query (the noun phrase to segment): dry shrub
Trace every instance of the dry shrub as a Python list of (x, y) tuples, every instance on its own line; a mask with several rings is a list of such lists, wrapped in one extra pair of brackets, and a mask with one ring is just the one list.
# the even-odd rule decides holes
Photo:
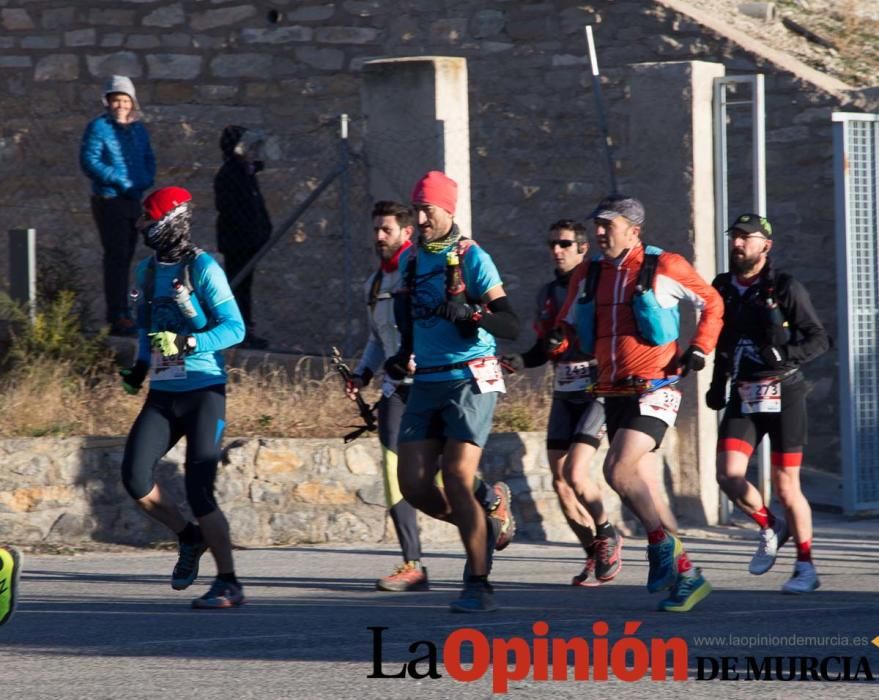
[[(88, 372), (79, 371), (71, 362), (36, 358), (31, 362), (20, 365), (0, 379), (0, 437), (97, 435), (126, 436), (140, 410), (147, 390), (146, 385), (136, 397), (124, 393), (114, 367), (103, 364)], [(362, 423), (355, 404), (344, 396), (340, 377), (321, 360), (304, 359), (292, 370), (267, 364), (248, 369), (230, 368), (227, 392), (227, 435), (231, 437), (340, 437)], [(508, 378), (508, 393), (502, 396), (495, 414), (494, 430), (498, 432), (544, 430), (551, 398), (549, 371), (542, 380), (518, 374)], [(365, 390), (364, 397), (372, 404), (380, 397), (377, 381)]]
[(119, 396), (121, 392), (116, 381), (111, 381), (105, 371), (84, 372), (77, 370), (70, 361), (57, 361), (46, 358), (36, 358), (32, 362), (20, 365), (0, 379), (0, 435), (7, 437), (19, 436), (118, 435), (127, 432), (139, 408), (135, 402), (125, 401)]
[[(328, 370), (324, 361), (304, 358), (291, 371), (283, 367), (263, 365), (254, 369), (230, 369), (227, 391), (227, 436), (301, 437), (339, 437), (350, 431), (351, 426), (361, 423), (355, 404), (344, 395), (342, 382), (337, 373)], [(376, 392), (368, 390), (363, 393), (367, 400), (375, 401), (379, 398)]]
[(518, 432), (541, 431), (546, 429), (552, 398), (552, 381), (553, 375), (551, 367), (547, 366), (546, 372), (537, 380), (525, 374), (510, 375), (506, 377), (507, 393), (501, 396), (496, 409), (492, 429), (497, 432)]

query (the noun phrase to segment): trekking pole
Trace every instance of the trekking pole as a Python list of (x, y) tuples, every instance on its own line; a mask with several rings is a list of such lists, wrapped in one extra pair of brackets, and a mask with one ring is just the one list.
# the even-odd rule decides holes
[[(356, 429), (344, 436), (344, 443), (351, 442), (365, 432), (375, 432), (378, 428), (374, 414), (375, 406), (369, 406), (359, 391), (354, 397), (360, 416), (364, 420), (364, 425), (360, 426), (348, 426)], [(332, 346), (331, 362), (336, 370), (342, 378), (346, 389), (350, 386), (353, 380), (354, 376), (347, 364), (344, 361), (338, 347)]]
[(591, 25), (586, 25), (585, 29), (588, 46), (592, 80), (593, 92), (600, 130), (604, 141), (605, 153), (612, 194), (617, 193), (617, 184), (610, 136), (604, 110), (597, 58)]

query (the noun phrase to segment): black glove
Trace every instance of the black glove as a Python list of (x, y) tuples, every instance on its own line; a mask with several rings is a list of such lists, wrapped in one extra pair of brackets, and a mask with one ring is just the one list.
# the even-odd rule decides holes
[(773, 345), (767, 345), (760, 349), (760, 355), (767, 367), (774, 370), (781, 369), (787, 359), (787, 353), (785, 347)]
[(690, 371), (697, 372), (705, 368), (706, 361), (705, 354), (699, 347), (691, 344), (679, 359), (679, 365), (682, 369), (681, 376), (685, 377)]
[(569, 347), (570, 343), (564, 326), (557, 326), (549, 331), (544, 337), (545, 348), (547, 356), (551, 359), (558, 359)]
[(434, 315), (438, 316), (454, 323), (468, 322), (472, 320), (474, 313), (474, 308), (470, 305), (466, 303), (453, 301), (445, 301), (437, 306), (434, 310)]
[(122, 386), (126, 393), (133, 395), (137, 394), (142, 386), (150, 367), (149, 363), (142, 360), (138, 360), (133, 367), (121, 369), (119, 373), (122, 380)]
[(525, 364), (522, 355), (518, 354), (508, 354), (500, 356), (499, 361), (502, 369), (510, 373), (520, 372), (525, 369)]
[(401, 349), (398, 353), (388, 358), (384, 364), (384, 369), (387, 376), (394, 381), (402, 381), (408, 374), (408, 366), (411, 355), (411, 351), (407, 349)]
[(727, 403), (726, 388), (726, 381), (720, 382), (713, 381), (705, 395), (706, 406), (712, 410), (718, 411), (724, 409)]

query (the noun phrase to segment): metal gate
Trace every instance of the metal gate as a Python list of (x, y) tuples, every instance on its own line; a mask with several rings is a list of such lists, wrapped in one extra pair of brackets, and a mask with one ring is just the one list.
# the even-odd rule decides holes
[(834, 113), (833, 120), (835, 195), (839, 339), (840, 427), (843, 470), (844, 506), (846, 513), (879, 509), (879, 243), (877, 236), (879, 225), (879, 115), (852, 113)]
[[(727, 228), (729, 224), (728, 111), (731, 107), (747, 107), (750, 113), (751, 125), (751, 211), (765, 216), (767, 212), (766, 189), (765, 106), (764, 76), (760, 74), (721, 77), (714, 80), (713, 110), (714, 122), (714, 180), (716, 227), (715, 239), (717, 272), (729, 271)], [(758, 488), (767, 507), (771, 502), (770, 447), (768, 438), (764, 437), (756, 450), (758, 465)], [(719, 509), (719, 520), (723, 525), (729, 522), (733, 505), (721, 491)], [(730, 97), (729, 91), (744, 85), (749, 94), (743, 98)], [(718, 423), (722, 414), (718, 413)]]

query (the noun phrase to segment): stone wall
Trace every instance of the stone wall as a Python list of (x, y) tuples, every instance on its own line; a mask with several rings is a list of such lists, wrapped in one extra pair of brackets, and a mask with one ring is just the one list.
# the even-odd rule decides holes
[[(727, 73), (766, 73), (768, 213), (777, 226), (777, 262), (814, 290), (815, 304), (831, 333), (836, 333), (830, 115), (833, 110), (879, 111), (876, 91), (849, 95), (843, 86), (705, 18), (679, 0), (645, 2), (557, 0), (523, 3), (510, 0), (312, 0), (197, 2), (193, 0), (98, 0), (85, 4), (68, 0), (4, 1), (0, 15), (0, 228), (36, 226), (43, 256), (73, 270), (97, 320), (102, 319), (99, 245), (88, 207), (88, 186), (77, 165), (79, 138), (88, 119), (99, 113), (101, 77), (114, 71), (133, 76), (159, 158), (159, 184), (182, 184), (193, 191), (197, 205), (195, 239), (209, 249), (214, 246), (211, 181), (219, 162), (218, 137), (223, 126), (235, 121), (267, 130), (269, 170), (260, 177), (277, 222), (304, 199), (336, 161), (338, 113), (352, 114), (351, 146), (359, 152), (364, 132), (359, 91), (362, 62), (380, 56), (444, 55), (468, 58), (473, 232), (497, 260), (514, 305), (526, 316), (549, 266), (541, 236), (549, 223), (563, 216), (583, 216), (608, 188), (587, 67), (583, 25), (594, 25), (621, 187), (649, 200), (653, 184), (642, 177), (642, 157), (657, 161), (682, 138), (673, 120), (653, 153), (633, 155), (628, 84), (634, 63), (679, 60), (722, 62)], [(260, 330), (278, 346), (319, 353), (346, 333), (342, 300), (350, 290), (335, 262), (342, 242), (337, 195), (332, 188), (261, 265), (254, 289)], [(809, 368), (813, 436), (807, 462), (838, 469), (836, 354), (832, 351)], [(359, 160), (352, 171), (354, 290), (373, 267), (368, 228), (365, 168), (394, 170), (396, 162), (369, 163)], [(648, 229), (661, 230), (667, 209), (685, 205), (667, 201), (650, 209)], [(737, 177), (730, 204), (733, 210), (748, 208), (748, 185)], [(751, 149), (731, 134), (737, 166), (743, 172)], [(363, 338), (363, 315), (358, 313), (352, 330), (358, 341)], [(0, 271), (6, 271), (6, 250), (0, 245)], [(515, 347), (530, 345), (527, 333)]]
[[(229, 518), (234, 542), (242, 547), (311, 543), (395, 543), (393, 527), (386, 515), (378, 439), (362, 438), (347, 446), (339, 439), (241, 439), (227, 441), (218, 479), (217, 498)], [(124, 438), (38, 439), (0, 440), (0, 542), (26, 545), (45, 544), (83, 545), (98, 542), (139, 545), (170, 539), (167, 531), (142, 514), (124, 490), (119, 477)], [(575, 541), (560, 512), (551, 484), (542, 433), (493, 434), (485, 451), (481, 470), (489, 481), (505, 479), (514, 493), (514, 511), (519, 524), (519, 537), (532, 540)], [(177, 444), (158, 465), (155, 478), (185, 510), (185, 499), (181, 468), (185, 447)], [(627, 530), (635, 525), (621, 512), (619, 502), (600, 476), (603, 452), (592, 461), (592, 476), (601, 486), (609, 518)], [(419, 515), (424, 540), (426, 544), (456, 540), (459, 535), (450, 525)]]

